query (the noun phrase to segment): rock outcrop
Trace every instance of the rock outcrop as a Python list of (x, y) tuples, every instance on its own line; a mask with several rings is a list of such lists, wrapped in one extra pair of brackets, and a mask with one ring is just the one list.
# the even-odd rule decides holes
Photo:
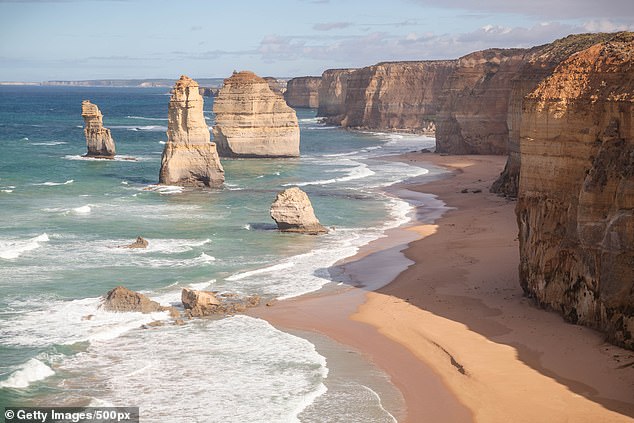
[(132, 312), (151, 313), (168, 311), (171, 317), (177, 317), (181, 314), (173, 307), (169, 307), (163, 306), (144, 295), (126, 288), (122, 286), (118, 286), (107, 293), (103, 302), (102, 306), (105, 310), (117, 312)]
[(576, 52), (583, 50), (597, 43), (608, 41), (614, 34), (596, 33), (573, 35), (557, 40), (552, 43), (532, 48), (527, 51), (518, 70), (511, 81), (511, 89), (508, 107), (507, 125), (508, 129), (508, 152), (509, 156), (504, 171), (491, 187), (491, 191), (510, 197), (517, 197), (520, 167), (520, 130), (523, 100), (525, 96), (535, 89), (540, 82), (552, 73), (556, 66)]
[(183, 288), (181, 295), (181, 300), (185, 309), (185, 315), (188, 317), (201, 317), (226, 314), (232, 314), (244, 312), (248, 308), (256, 306), (260, 303), (260, 296), (240, 297), (234, 294), (222, 294), (218, 295), (214, 292), (208, 291), (199, 291), (186, 288)]
[(605, 332), (609, 340), (625, 347), (634, 348), (634, 72), (632, 65), (634, 52), (634, 33), (621, 33), (609, 41), (594, 45), (573, 55), (556, 67), (554, 72), (525, 97), (520, 130), (520, 160), (521, 166), (517, 212), (520, 246), (520, 281), (525, 292), (544, 306), (561, 312), (569, 321), (594, 327)]
[(308, 195), (303, 191), (297, 187), (293, 187), (278, 193), (275, 200), (271, 205), (270, 214), (280, 230), (284, 232), (295, 232), (311, 234), (317, 234), (326, 233), (327, 229), (322, 226), (316, 217)]
[(302, 77), (293, 78), (288, 81), (284, 97), (287, 103), (290, 107), (307, 108), (319, 108), (319, 88), (321, 81), (321, 77), (306, 76)]
[(90, 157), (110, 159), (114, 158), (115, 154), (115, 144), (109, 129), (103, 127), (103, 116), (97, 106), (88, 100), (82, 101), (82, 116), (84, 120), (84, 132), (86, 140), (87, 150), (86, 156)]
[(199, 92), (198, 82), (182, 75), (173, 88), (168, 109), (168, 121), (167, 140), (162, 156), (159, 183), (169, 185), (177, 185), (203, 187), (220, 187), (224, 181), (224, 171), (220, 162), (215, 144), (210, 141), (210, 133), (203, 112), (203, 99)]
[(148, 247), (149, 243), (147, 240), (140, 236), (138, 236), (134, 242), (128, 245), (125, 245), (124, 248), (133, 249), (144, 249)]
[(215, 100), (213, 108), (216, 118), (216, 124), (213, 128), (214, 140), (217, 144), (220, 155), (227, 157), (298, 157), (300, 140), (298, 121), (294, 110), (287, 105), (282, 96), (273, 92), (268, 85), (267, 81), (251, 72), (243, 71), (235, 73), (229, 78), (225, 79), (224, 84)]
[(348, 80), (349, 77), (356, 69), (330, 69), (323, 72), (318, 92), (319, 104), (317, 115), (319, 117), (323, 117), (326, 122), (332, 124), (340, 124), (342, 117), (346, 110), (346, 100)]
[(456, 65), (456, 61), (426, 61), (424, 62), (398, 62), (382, 63), (357, 70), (348, 76), (345, 103), (345, 111), (339, 117), (340, 121), (334, 122), (344, 127), (400, 131), (405, 132), (419, 132), (431, 134), (435, 133), (435, 123), (444, 98), (443, 90)]

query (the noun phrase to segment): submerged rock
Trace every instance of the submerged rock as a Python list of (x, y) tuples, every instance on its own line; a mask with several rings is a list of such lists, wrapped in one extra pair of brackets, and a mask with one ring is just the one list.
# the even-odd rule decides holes
[(280, 94), (272, 91), (266, 80), (248, 71), (236, 72), (229, 78), (225, 79), (224, 84), (214, 102), (213, 110), (216, 116), (216, 125), (212, 128), (214, 140), (217, 144), (220, 155), (227, 157), (299, 157), (300, 134), (297, 117), (294, 110), (288, 106)]
[(311, 234), (319, 234), (329, 232), (326, 228), (321, 225), (315, 215), (313, 207), (307, 194), (298, 187), (293, 187), (280, 192), (271, 206), (270, 215), (277, 224), (279, 230), (286, 232), (295, 232)]
[(181, 76), (173, 88), (168, 110), (168, 121), (167, 140), (162, 156), (159, 180), (160, 184), (207, 187), (220, 187), (224, 181), (224, 171), (220, 162), (216, 148), (216, 144), (210, 141), (210, 133), (203, 112), (203, 99), (199, 91), (198, 83), (186, 76)]
[(181, 314), (173, 307), (169, 307), (163, 306), (144, 295), (126, 288), (122, 286), (118, 286), (107, 293), (101, 307), (108, 311), (121, 312), (133, 312), (150, 313), (168, 311), (171, 317), (177, 317)]
[(147, 240), (140, 236), (138, 236), (134, 242), (128, 245), (124, 246), (123, 247), (123, 248), (136, 249), (141, 249), (146, 248), (149, 244)]
[(87, 99), (82, 102), (82, 115), (85, 125), (84, 132), (86, 140), (87, 150), (86, 156), (100, 158), (112, 159), (115, 155), (115, 144), (109, 129), (103, 127), (103, 117), (97, 105), (93, 104)]

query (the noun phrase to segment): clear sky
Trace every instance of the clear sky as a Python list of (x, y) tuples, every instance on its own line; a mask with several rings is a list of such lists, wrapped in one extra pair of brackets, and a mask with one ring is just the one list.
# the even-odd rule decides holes
[(542, 44), (571, 33), (626, 30), (634, 30), (634, 0), (274, 0), (262, 1), (240, 0), (0, 0), (0, 81), (27, 81), (132, 78), (177, 78), (181, 73), (196, 78), (229, 76), (233, 70), (251, 70), (263, 76), (280, 76), (320, 75), (327, 68), (360, 67), (381, 61), (455, 58), (470, 52), (490, 47), (525, 47)]

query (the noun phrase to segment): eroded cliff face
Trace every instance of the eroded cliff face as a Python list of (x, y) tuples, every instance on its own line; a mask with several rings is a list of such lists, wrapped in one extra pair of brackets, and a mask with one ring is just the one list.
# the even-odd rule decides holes
[(226, 79), (214, 102), (213, 110), (216, 116), (216, 123), (212, 130), (220, 155), (227, 157), (299, 157), (300, 134), (297, 118), (294, 110), (288, 106), (281, 95), (273, 92), (268, 85), (266, 80), (249, 71), (235, 72), (231, 77)]
[(321, 77), (306, 76), (294, 78), (288, 81), (284, 97), (287, 103), (290, 107), (311, 108), (319, 108), (319, 88), (321, 81)]
[(383, 63), (360, 69), (349, 75), (344, 112), (339, 123), (345, 127), (390, 130), (410, 132), (434, 133), (437, 116), (443, 101), (443, 87), (454, 70), (457, 61), (427, 61), (423, 62), (399, 62)]
[(348, 80), (349, 76), (356, 70), (352, 69), (330, 69), (323, 72), (318, 92), (319, 100), (319, 106), (317, 114), (318, 117), (323, 117), (326, 122), (333, 124), (340, 124), (343, 115), (346, 109), (346, 100)]
[(520, 154), (521, 168), (517, 209), (520, 246), (520, 276), (523, 290), (544, 306), (560, 311), (569, 321), (595, 327), (605, 332), (611, 342), (634, 349), (634, 195), (634, 70), (631, 65), (634, 48), (634, 33), (625, 33), (573, 55), (562, 63), (525, 98), (520, 130)]
[(87, 150), (86, 156), (100, 158), (113, 159), (116, 153), (115, 144), (108, 128), (103, 127), (103, 117), (97, 105), (93, 104), (87, 99), (82, 102), (82, 116), (85, 124), (84, 131), (86, 140)]
[(511, 81), (511, 87), (508, 108), (507, 124), (508, 128), (508, 152), (509, 156), (504, 170), (492, 187), (490, 191), (512, 197), (517, 197), (520, 168), (520, 155), (519, 151), (523, 98), (537, 87), (540, 82), (552, 73), (557, 65), (575, 53), (585, 49), (597, 43), (606, 41), (613, 37), (613, 34), (598, 33), (600, 34), (584, 34), (572, 35), (545, 45), (535, 47), (527, 51), (517, 72)]
[(445, 100), (437, 119), (436, 152), (455, 154), (494, 154), (501, 155), (507, 153), (508, 128), (507, 124), (508, 106), (511, 90), (511, 83), (522, 63), (526, 49), (490, 49), (470, 54), (459, 59), (455, 70), (444, 87)]
[(215, 144), (210, 141), (210, 133), (203, 112), (203, 99), (199, 92), (198, 82), (182, 75), (173, 88), (168, 108), (168, 121), (167, 140), (162, 156), (159, 180), (161, 184), (173, 185), (219, 187), (224, 183), (224, 171), (220, 163)]

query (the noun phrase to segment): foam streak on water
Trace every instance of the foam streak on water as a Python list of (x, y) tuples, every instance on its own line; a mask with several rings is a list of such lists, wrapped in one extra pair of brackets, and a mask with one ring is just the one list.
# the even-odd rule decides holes
[(310, 342), (277, 330), (265, 321), (244, 316), (236, 316), (227, 319), (212, 321), (200, 321), (187, 325), (160, 329), (160, 336), (153, 330), (137, 332), (132, 336), (124, 336), (104, 342), (93, 343), (88, 351), (70, 360), (61, 368), (65, 371), (79, 374), (74, 385), (87, 386), (81, 379), (97, 379), (103, 381), (100, 388), (88, 393), (96, 399), (117, 405), (128, 403), (132, 397), (139, 404), (143, 404), (141, 419), (149, 421), (191, 422), (194, 415), (204, 422), (241, 423), (299, 422), (297, 415), (315, 398), (326, 391), (322, 382), (328, 373), (325, 360)]
[[(166, 305), (180, 306), (180, 292), (183, 287), (283, 299), (312, 292), (331, 282), (329, 269), (340, 260), (356, 253), (361, 246), (384, 235), (386, 229), (406, 223), (412, 212), (411, 204), (383, 193), (382, 188), (411, 177), (425, 175), (425, 169), (382, 159), (386, 156), (431, 146), (434, 140), (408, 135), (350, 132), (323, 125), (311, 111), (298, 111), (302, 142), (300, 159), (222, 160), (227, 181), (223, 189), (199, 189), (157, 185), (167, 106), (166, 89), (64, 88), (64, 96), (51, 87), (0, 88), (0, 141), (0, 222), (0, 378), (0, 404), (20, 404), (20, 391), (27, 389), (36, 405), (80, 403), (126, 405), (135, 397), (157, 421), (196, 421), (241, 422), (294, 422), (309, 407), (319, 422), (319, 410), (329, 410), (319, 400), (330, 397), (326, 361), (309, 341), (276, 330), (264, 321), (244, 317), (192, 322), (180, 327), (170, 325), (167, 313), (111, 313), (100, 308), (103, 294), (118, 285), (126, 286)], [(279, 233), (268, 212), (278, 190), (299, 185), (308, 193), (320, 222), (333, 230), (322, 236)], [(117, 158), (110, 160), (85, 157), (85, 141), (77, 106), (84, 98), (94, 98), (104, 112), (117, 143)], [(335, 396), (360, 402), (351, 414), (339, 406), (332, 421), (372, 422), (372, 416), (385, 416), (372, 384), (340, 385)], [(139, 235), (150, 241), (146, 249), (126, 249)], [(140, 329), (151, 321), (163, 321), (166, 326)], [(211, 111), (210, 98), (204, 106)]]

